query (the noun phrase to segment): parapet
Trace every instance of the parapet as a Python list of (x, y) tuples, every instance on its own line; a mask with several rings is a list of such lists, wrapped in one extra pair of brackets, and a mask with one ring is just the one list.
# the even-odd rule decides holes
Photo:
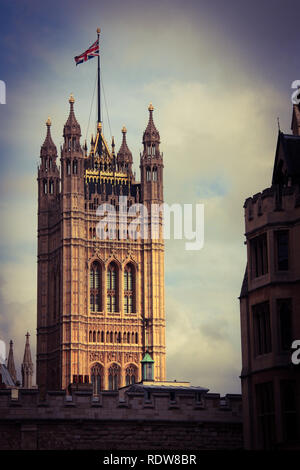
[(298, 185), (288, 186), (274, 185), (246, 199), (244, 204), (245, 214), (246, 233), (262, 226), (268, 223), (291, 221), (300, 217), (300, 189)]
[(135, 384), (116, 391), (102, 391), (98, 396), (94, 396), (91, 390), (72, 391), (71, 395), (63, 391), (56, 391), (48, 392), (43, 400), (38, 390), (14, 389), (0, 390), (0, 420), (10, 421), (16, 419), (25, 421), (30, 420), (93, 420), (166, 421), (207, 422), (242, 423), (242, 404), (241, 395), (228, 394), (223, 397), (214, 393), (207, 393), (207, 389), (200, 387), (158, 387)]

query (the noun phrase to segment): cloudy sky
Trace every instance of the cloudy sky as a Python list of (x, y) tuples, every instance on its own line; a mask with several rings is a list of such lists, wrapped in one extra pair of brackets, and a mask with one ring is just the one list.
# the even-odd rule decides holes
[(107, 139), (114, 135), (118, 146), (121, 141), (121, 127), (126, 124), (129, 148), (133, 151), (137, 176), (142, 135), (147, 122), (147, 106), (151, 100), (155, 108), (155, 122), (160, 132), (164, 157), (165, 200), (169, 203), (203, 203), (205, 207), (205, 245), (199, 252), (186, 251), (183, 241), (172, 240), (166, 243), (167, 379), (187, 380), (220, 393), (240, 393), (239, 375), (241, 368), (239, 306), (238, 298), (246, 261), (244, 238), (243, 205), (245, 198), (270, 185), (279, 118), (281, 129), (289, 133), (291, 113), (291, 82), (299, 78), (300, 36), (299, 24), (300, 4), (295, 0), (255, 0), (251, 2), (243, 0), (178, 1), (174, 0), (77, 1), (52, 0), (52, 2), (0, 0), (0, 77), (7, 85), (7, 105), (0, 105), (0, 188), (1, 192), (0, 255), (0, 339), (15, 341), (15, 354), (19, 365), (23, 353), (26, 330), (31, 332), (32, 351), (35, 355), (36, 325), (36, 289), (37, 169), (40, 147), (45, 137), (45, 121), (49, 115), (52, 119), (52, 135), (58, 147), (62, 141), (62, 128), (68, 114), (68, 96), (73, 91), (76, 100), (75, 110), (84, 138), (94, 132), (96, 111), (91, 105), (96, 75), (96, 60), (75, 67), (73, 57), (87, 48), (96, 38), (96, 27), (101, 26), (101, 55), (102, 75), (109, 119), (103, 105), (104, 131)]

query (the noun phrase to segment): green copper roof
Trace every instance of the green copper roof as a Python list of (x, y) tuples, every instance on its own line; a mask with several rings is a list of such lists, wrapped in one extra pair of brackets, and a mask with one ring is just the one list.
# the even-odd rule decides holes
[(144, 357), (141, 362), (142, 363), (154, 363), (154, 360), (153, 360), (148, 352), (147, 351)]

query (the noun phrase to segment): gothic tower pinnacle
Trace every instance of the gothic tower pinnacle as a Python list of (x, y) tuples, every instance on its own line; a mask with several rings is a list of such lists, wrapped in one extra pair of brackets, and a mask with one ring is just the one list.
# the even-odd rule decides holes
[(21, 367), (22, 375), (22, 387), (27, 389), (32, 388), (33, 363), (32, 361), (30, 348), (29, 337), (30, 335), (27, 331), (26, 337), (26, 341), (24, 353), (23, 362)]
[(118, 167), (119, 171), (127, 171), (131, 173), (132, 171), (132, 164), (133, 160), (132, 158), (132, 154), (128, 147), (126, 139), (126, 136), (127, 130), (125, 126), (123, 126), (122, 131), (123, 136), (122, 141), (122, 143), (118, 153), (117, 156)]
[(8, 358), (7, 363), (7, 368), (9, 372), (11, 377), (15, 383), (17, 379), (15, 365), (14, 361), (13, 348), (13, 342), (11, 339), (10, 344), (10, 346)]

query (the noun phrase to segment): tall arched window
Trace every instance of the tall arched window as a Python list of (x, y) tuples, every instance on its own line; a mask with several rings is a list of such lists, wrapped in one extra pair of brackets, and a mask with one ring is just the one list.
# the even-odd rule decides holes
[(120, 372), (120, 368), (117, 364), (113, 364), (109, 367), (108, 372), (108, 380), (109, 390), (116, 390), (119, 388)]
[(151, 171), (150, 167), (146, 167), (146, 179), (147, 183), (149, 181), (151, 181)]
[(157, 180), (157, 167), (154, 167), (153, 170), (153, 181), (156, 182)]
[(126, 385), (128, 385), (133, 384), (137, 382), (137, 367), (132, 364), (130, 364), (126, 369), (125, 373), (126, 377)]
[(93, 387), (93, 393), (94, 395), (98, 395), (103, 387), (103, 367), (100, 365), (102, 364), (96, 363), (91, 369), (91, 380)]
[(125, 267), (124, 272), (124, 313), (131, 313), (135, 311), (135, 283), (134, 268), (131, 264), (127, 264)]
[(155, 156), (155, 145), (152, 145), (152, 156)]
[(47, 180), (43, 180), (43, 190), (44, 194), (47, 194)]
[(107, 270), (107, 312), (112, 313), (118, 311), (118, 300), (117, 296), (118, 290), (118, 276), (117, 267), (115, 263), (110, 263)]
[(54, 184), (52, 180), (50, 180), (49, 185), (49, 193), (52, 194), (54, 193)]
[(101, 311), (101, 268), (99, 263), (97, 262), (93, 262), (90, 268), (90, 311), (93, 312), (97, 312)]
[(77, 174), (78, 172), (78, 165), (77, 160), (74, 160), (73, 163), (73, 174)]

